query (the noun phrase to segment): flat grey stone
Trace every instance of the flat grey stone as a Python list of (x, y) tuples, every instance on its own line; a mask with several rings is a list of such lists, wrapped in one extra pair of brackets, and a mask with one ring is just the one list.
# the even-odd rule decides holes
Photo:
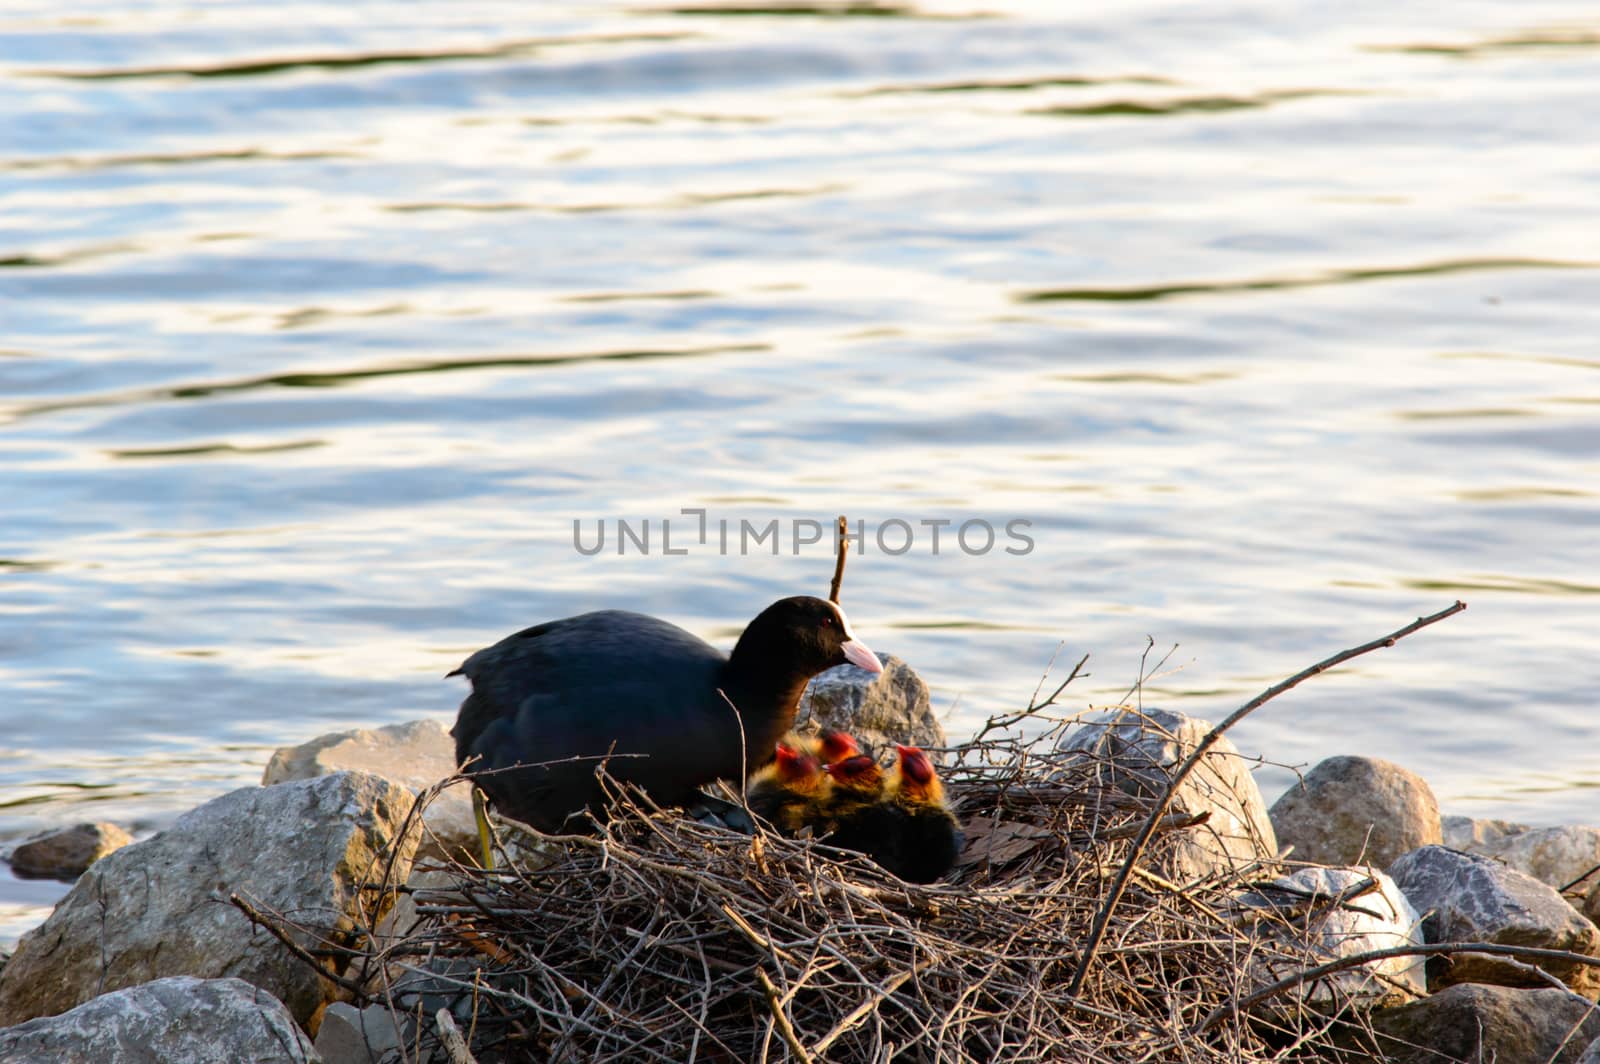
[(398, 1050), (405, 1041), (404, 1022), (385, 1006), (375, 1005), (359, 1010), (349, 1003), (336, 1002), (325, 1009), (315, 1042), (315, 1048), (325, 1064), (384, 1064), (388, 1060), (400, 1060)]
[(320, 1064), (321, 1059), (283, 1005), (270, 994), (238, 979), (203, 979), (181, 976), (158, 980), (104, 994), (59, 1015), (39, 1018), (0, 1031), (0, 1059), (10, 1064)]

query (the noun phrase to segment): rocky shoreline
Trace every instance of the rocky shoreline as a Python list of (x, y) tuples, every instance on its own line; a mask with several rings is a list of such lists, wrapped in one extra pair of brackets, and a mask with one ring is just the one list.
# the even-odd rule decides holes
[[(26, 934), (0, 974), (0, 1058), (9, 1061), (320, 1061), (337, 1064), (401, 1059), (405, 1031), (384, 1007), (353, 1008), (362, 975), (290, 936), (268, 933), (252, 913), (281, 912), (327, 936), (364, 940), (393, 933), (409, 899), (370, 890), (370, 883), (406, 880), (415, 863), (469, 853), (475, 838), (466, 785), (430, 792), (454, 770), (450, 738), (436, 721), (327, 735), (273, 755), (259, 787), (242, 788), (200, 806), (154, 837), (133, 844), (111, 825), (84, 825), (16, 848), (9, 860), (78, 881), (42, 926)], [(1241, 913), (1276, 919), (1300, 906), (1331, 909), (1301, 946), (1307, 967), (1380, 950), (1390, 954), (1294, 987), (1292, 999), (1312, 1007), (1338, 1000), (1363, 1010), (1371, 1029), (1398, 1040), (1391, 1060), (1515, 1060), (1600, 1063), (1600, 965), (1583, 960), (1600, 956), (1600, 828), (1543, 828), (1441, 815), (1427, 782), (1398, 765), (1372, 758), (1334, 757), (1318, 763), (1268, 810), (1243, 758), (1223, 737), (1179, 791), (1171, 809), (1195, 820), (1160, 872), (1179, 883), (1252, 868), (1252, 887), (1235, 898)], [(808, 692), (802, 718), (886, 741), (945, 744), (922, 682), (904, 663), (888, 658), (881, 678), (847, 666), (817, 678)], [(1131, 790), (1149, 789), (1211, 729), (1208, 723), (1161, 710), (1112, 709), (1086, 716), (1059, 747), (1111, 765)], [(1246, 978), (1264, 988), (1296, 973), (1252, 968)], [(1433, 946), (1480, 944), (1443, 953)]]

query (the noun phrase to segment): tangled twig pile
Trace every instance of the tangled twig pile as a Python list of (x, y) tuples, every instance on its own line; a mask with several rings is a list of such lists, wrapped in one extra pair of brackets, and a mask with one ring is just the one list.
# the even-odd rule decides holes
[[(591, 835), (536, 836), (493, 871), (455, 862), (397, 886), (393, 861), (373, 887), (367, 926), (328, 934), (232, 900), (345, 991), (388, 1006), (404, 1037), (386, 1060), (503, 1061), (919, 1061), (1252, 1062), (1305, 1057), (1371, 1059), (1372, 1031), (1351, 995), (1392, 981), (1358, 965), (1399, 954), (1471, 951), (1470, 943), (1384, 949), (1330, 959), (1315, 939), (1320, 921), (1377, 886), (1372, 878), (1329, 895), (1307, 894), (1286, 908), (1242, 906), (1241, 895), (1271, 871), (1272, 855), (1179, 883), (1159, 875), (1186, 831), (1201, 830), (1209, 814), (1170, 810), (1178, 786), (1225, 730), (1272, 697), (1342, 661), (1384, 646), (1466, 608), (1459, 603), (1369, 643), (1341, 652), (1264, 691), (1207, 734), (1152, 794), (1093, 753), (1061, 749), (1063, 734), (1077, 719), (1047, 713), (1084, 662), (1047, 698), (986, 727), (942, 773), (969, 836), (961, 862), (943, 884), (904, 884), (866, 859), (812, 838), (740, 834), (675, 811), (641, 807), (624, 794)], [(414, 825), (429, 800), (460, 777), (437, 784), (411, 811)], [(411, 897), (378, 927), (397, 892)]]
[[(415, 920), (366, 956), (369, 971), (388, 973), (376, 998), (419, 1018), (406, 1054), (433, 1057), (437, 1009), (450, 1008), (478, 1060), (843, 1061), (914, 1060), (1245, 1061), (1275, 1059), (1325, 1038), (1327, 1015), (1280, 1008), (1270, 1021), (1213, 1015), (1259, 987), (1264, 952), (1288, 950), (1230, 912), (1229, 900), (1252, 870), (1181, 885), (1142, 869), (1128, 886), (1080, 993), (1068, 995), (1083, 939), (1151, 804), (1117, 790), (1094, 759), (1054, 751), (1063, 720), (1042, 723), (1035, 712), (1028, 735), (988, 733), (957, 751), (944, 777), (972, 837), (961, 865), (948, 882), (926, 887), (903, 884), (862, 858), (809, 839), (740, 835), (672, 811), (645, 810), (624, 801), (594, 835), (538, 839), (542, 861), (507, 862), (494, 871), (453, 864), (439, 889), (414, 889)], [(1204, 818), (1169, 815), (1140, 865), (1159, 868), (1165, 842)]]

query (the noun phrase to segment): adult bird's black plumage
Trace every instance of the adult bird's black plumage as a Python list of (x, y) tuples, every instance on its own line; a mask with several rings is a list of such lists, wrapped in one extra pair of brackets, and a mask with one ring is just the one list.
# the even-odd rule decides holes
[(697, 787), (718, 779), (739, 779), (772, 759), (775, 743), (791, 728), (805, 684), (818, 672), (845, 663), (881, 672), (877, 657), (854, 637), (839, 606), (814, 597), (791, 597), (772, 604), (749, 624), (728, 656), (688, 632), (659, 619), (624, 611), (600, 611), (530, 627), (472, 655), (454, 674), (465, 674), (472, 686), (452, 730), (459, 764), (475, 758), (467, 768), (499, 812), (547, 831), (560, 830), (570, 813), (599, 806), (603, 795), (595, 776), (598, 759), (610, 756), (607, 770), (613, 778), (640, 786), (660, 805), (682, 805), (694, 800)]

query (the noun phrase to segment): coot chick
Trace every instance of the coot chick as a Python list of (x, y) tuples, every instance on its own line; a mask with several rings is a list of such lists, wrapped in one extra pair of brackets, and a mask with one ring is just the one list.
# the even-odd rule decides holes
[(898, 847), (899, 817), (883, 800), (884, 774), (877, 762), (869, 755), (857, 755), (823, 768), (833, 783), (832, 792), (820, 810), (821, 816), (815, 829), (819, 835), (826, 833), (825, 841), (832, 845), (866, 854), (886, 868)]
[(816, 735), (797, 737), (794, 744), (817, 760), (820, 765), (832, 765), (862, 753), (857, 740), (850, 734), (839, 730), (827, 729)]
[(948, 805), (940, 779), (926, 753), (917, 747), (897, 744), (898, 761), (885, 783), (885, 802), (895, 814), (899, 844), (881, 864), (907, 882), (926, 883), (938, 879), (954, 866), (964, 840), (959, 821)]
[(809, 824), (816, 823), (832, 789), (832, 780), (822, 770), (816, 757), (784, 741), (776, 745), (774, 762), (756, 772), (747, 783), (746, 799), (750, 810), (788, 835), (793, 835)]
[(617, 610), (593, 612), (528, 628), (470, 656), (458, 670), (472, 685), (453, 729), (457, 761), (467, 766), (498, 811), (547, 832), (560, 831), (571, 813), (602, 806), (604, 795), (594, 774), (598, 760), (610, 756), (607, 769), (612, 778), (639, 786), (659, 805), (679, 805), (695, 800), (698, 787), (718, 779), (739, 779), (772, 758), (776, 741), (792, 726), (804, 686), (816, 673), (847, 662), (877, 673), (882, 669), (875, 655), (855, 637), (838, 605), (812, 597), (792, 597), (775, 602), (750, 622), (728, 657), (686, 630), (653, 617)]

